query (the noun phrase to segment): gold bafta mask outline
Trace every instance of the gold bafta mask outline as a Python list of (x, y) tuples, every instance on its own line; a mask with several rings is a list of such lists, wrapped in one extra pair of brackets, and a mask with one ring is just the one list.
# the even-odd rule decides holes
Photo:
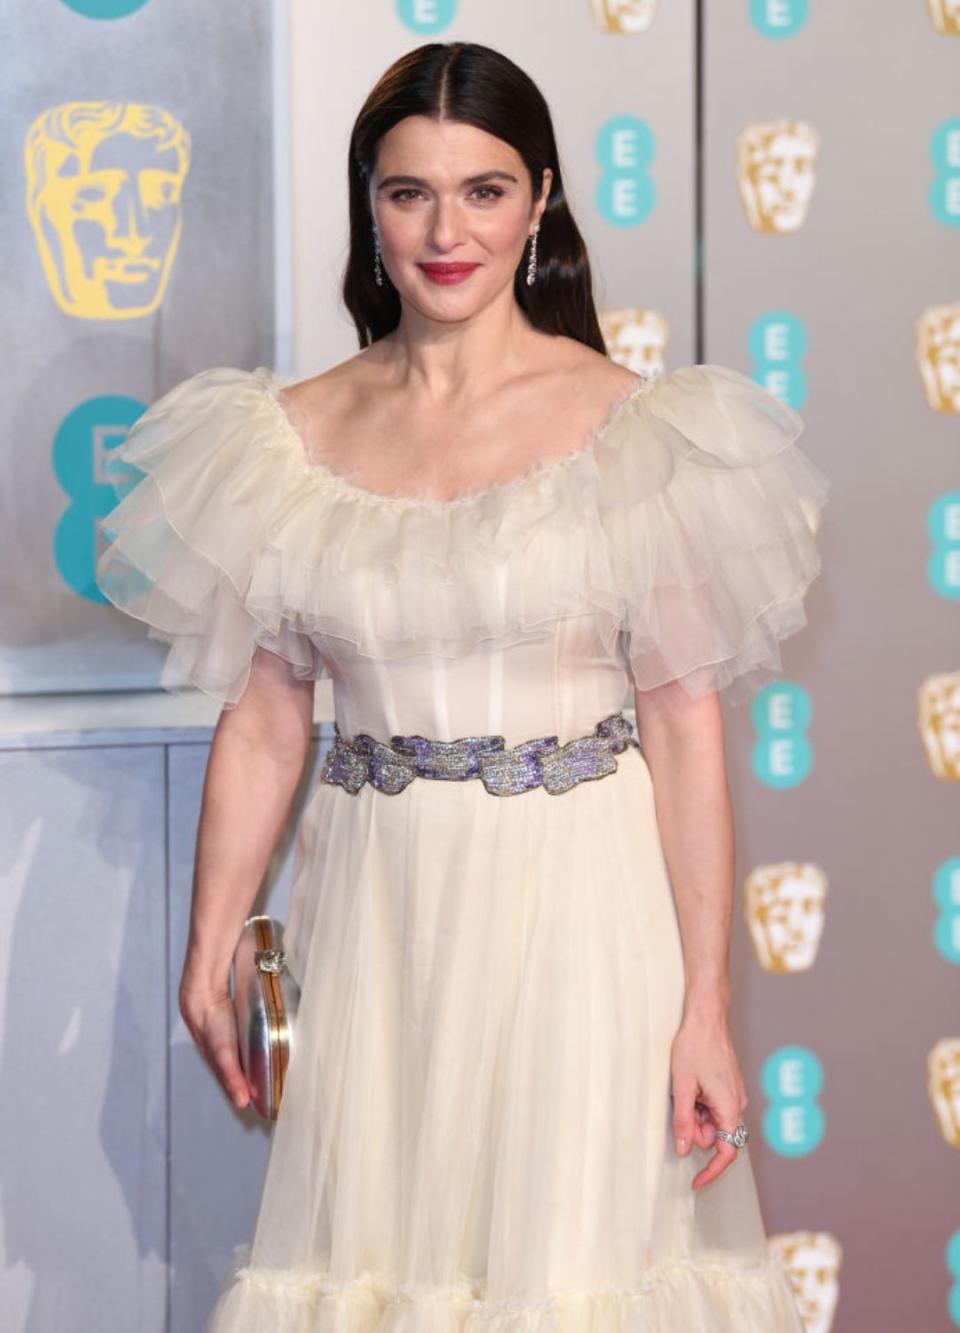
[(931, 21), (935, 31), (942, 35), (960, 35), (960, 0), (926, 0)]
[(831, 1333), (839, 1293), (839, 1276), (843, 1260), (842, 1246), (830, 1232), (799, 1232), (775, 1234), (768, 1238), (768, 1249), (784, 1264), (793, 1289), (797, 1308), (807, 1333)]
[(936, 777), (949, 781), (960, 781), (960, 671), (930, 676), (920, 686), (917, 697), (918, 705), (917, 723), (925, 749), (930, 770)]
[(656, 16), (657, 0), (587, 0), (594, 23), (600, 31), (617, 35), (631, 35), (649, 30)]
[(804, 122), (783, 119), (769, 122), (750, 124), (741, 131), (736, 143), (736, 163), (737, 183), (750, 227), (757, 232), (784, 234), (799, 230), (806, 218), (815, 183), (815, 167), (821, 139), (812, 126)]
[(756, 868), (745, 880), (744, 909), (748, 928), (758, 961), (768, 971), (778, 973), (795, 973), (808, 970), (815, 962), (824, 927), (824, 906), (827, 890), (826, 875), (812, 864), (784, 862)]
[(952, 1147), (960, 1148), (960, 1038), (945, 1038), (938, 1041), (929, 1051), (927, 1059), (928, 1083), (927, 1088), (929, 1097), (943, 1140)]
[(27, 212), (50, 291), (63, 312), (84, 319), (128, 319), (150, 314), (160, 306), (182, 229), (181, 196), (190, 161), (190, 134), (177, 119), (158, 107), (130, 102), (68, 102), (42, 112), (29, 127), (24, 146)]
[(915, 323), (915, 355), (928, 406), (935, 412), (960, 414), (960, 302), (926, 308)]
[(608, 353), (612, 359), (636, 373), (653, 376), (663, 374), (665, 350), (669, 335), (668, 323), (658, 311), (627, 307), (602, 311), (599, 315), (601, 331)]

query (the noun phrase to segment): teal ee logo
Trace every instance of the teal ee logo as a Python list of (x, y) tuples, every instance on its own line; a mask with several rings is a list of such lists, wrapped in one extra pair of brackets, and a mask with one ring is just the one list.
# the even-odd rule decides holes
[(812, 767), (812, 748), (805, 734), (812, 718), (812, 706), (808, 693), (792, 681), (780, 681), (766, 687), (757, 693), (751, 704), (751, 719), (758, 735), (752, 751), (752, 766), (757, 777), (770, 788), (786, 788), (796, 786), (807, 777)]
[(932, 895), (939, 912), (934, 922), (933, 937), (935, 947), (948, 962), (960, 965), (960, 857), (952, 857), (940, 864), (935, 873), (932, 885)]
[(808, 380), (802, 364), (807, 354), (808, 344), (806, 330), (799, 320), (788, 311), (769, 311), (754, 320), (749, 332), (748, 346), (752, 378), (762, 387), (795, 410), (799, 410), (805, 405), (808, 395)]
[(94, 19), (108, 20), (124, 18), (142, 8), (148, 0), (61, 0), (67, 7), (83, 17)]
[(761, 1069), (761, 1086), (769, 1102), (763, 1117), (763, 1130), (766, 1140), (777, 1154), (789, 1157), (805, 1156), (818, 1147), (824, 1136), (825, 1116), (817, 1100), (823, 1085), (823, 1071), (819, 1060), (809, 1049), (799, 1046), (785, 1046), (771, 1053)]
[(55, 437), (52, 450), (52, 471), (69, 501), (55, 527), (53, 539), (54, 562), (66, 585), (80, 596), (102, 603), (108, 602), (95, 583), (96, 547), (96, 520), (105, 517), (118, 501), (143, 474), (139, 469), (131, 469), (124, 476), (110, 466), (110, 453), (124, 441), (129, 428), (145, 409), (144, 403), (126, 396), (100, 396), (81, 403), (66, 416)]
[(945, 1248), (945, 1260), (948, 1272), (954, 1280), (949, 1290), (947, 1303), (948, 1315), (953, 1325), (960, 1327), (960, 1229), (952, 1233)]
[(396, 12), (401, 22), (412, 31), (419, 34), (432, 34), (441, 31), (451, 23), (456, 15), (457, 5), (456, 0), (396, 0)]
[(929, 582), (942, 597), (955, 600), (960, 599), (960, 490), (941, 495), (928, 510), (927, 529), (933, 548), (927, 560), (926, 571)]
[(931, 136), (930, 155), (935, 174), (928, 190), (928, 203), (933, 216), (944, 225), (955, 228), (960, 226), (960, 118), (953, 118), (939, 125)]
[(655, 139), (650, 127), (643, 121), (631, 115), (622, 115), (610, 119), (601, 126), (595, 139), (595, 155), (601, 170), (595, 193), (596, 206), (601, 216), (612, 225), (626, 227), (637, 225), (650, 216), (656, 201), (655, 187), (649, 172), (650, 165), (656, 155)]
[(766, 37), (777, 39), (792, 37), (806, 24), (808, 17), (808, 0), (750, 0), (750, 20), (756, 30)]

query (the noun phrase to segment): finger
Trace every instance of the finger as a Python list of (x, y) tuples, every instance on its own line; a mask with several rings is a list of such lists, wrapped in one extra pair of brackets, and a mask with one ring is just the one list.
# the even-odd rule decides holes
[(725, 1140), (717, 1139), (715, 1143), (715, 1151), (709, 1162), (693, 1179), (692, 1186), (695, 1190), (700, 1189), (714, 1180), (736, 1159), (737, 1149), (731, 1144)]
[(694, 1139), (696, 1087), (694, 1083), (680, 1080), (674, 1083), (672, 1095), (674, 1103), (672, 1124), (677, 1154), (682, 1155), (688, 1153)]
[(711, 1119), (707, 1118), (696, 1125), (694, 1132), (694, 1137), (698, 1146), (704, 1149), (708, 1149), (713, 1146), (716, 1138), (716, 1129)]
[(209, 1061), (217, 1077), (227, 1094), (240, 1110), (250, 1101), (249, 1089), (240, 1064), (238, 1038), (235, 1014), (231, 1002), (228, 1006), (216, 1006), (209, 1011), (204, 1033), (204, 1042)]
[(715, 1137), (715, 1127), (708, 1108), (701, 1102), (696, 1102), (696, 1124), (694, 1130), (694, 1140), (700, 1148), (709, 1149), (713, 1144)]

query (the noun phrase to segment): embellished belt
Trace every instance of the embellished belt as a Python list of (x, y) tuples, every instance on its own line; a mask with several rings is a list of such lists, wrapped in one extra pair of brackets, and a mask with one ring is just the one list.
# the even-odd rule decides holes
[(399, 793), (416, 777), (461, 781), (478, 777), (488, 792), (500, 796), (517, 794), (542, 785), (550, 795), (563, 793), (582, 781), (600, 778), (617, 770), (616, 756), (630, 745), (640, 748), (622, 711), (600, 720), (591, 734), (559, 745), (557, 736), (538, 737), (507, 748), (502, 735), (470, 736), (447, 741), (429, 739), (419, 735), (393, 736), (388, 744), (362, 732), (347, 741), (334, 723), (334, 741), (321, 766), (319, 780), (342, 786), (353, 795), (366, 783), (387, 794)]

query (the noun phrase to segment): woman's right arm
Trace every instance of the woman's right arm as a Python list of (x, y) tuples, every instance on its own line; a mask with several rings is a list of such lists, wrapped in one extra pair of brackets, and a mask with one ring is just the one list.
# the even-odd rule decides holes
[(241, 1108), (249, 1102), (249, 1091), (240, 1066), (236, 1017), (229, 991), (229, 971), (234, 951), (286, 822), (310, 744), (314, 706), (314, 681), (296, 679), (291, 665), (283, 657), (257, 646), (248, 683), (236, 707), (222, 710), (214, 735), (205, 776), (197, 838), (188, 942), (179, 991), (179, 1009), (195, 1042), (231, 1099)]

